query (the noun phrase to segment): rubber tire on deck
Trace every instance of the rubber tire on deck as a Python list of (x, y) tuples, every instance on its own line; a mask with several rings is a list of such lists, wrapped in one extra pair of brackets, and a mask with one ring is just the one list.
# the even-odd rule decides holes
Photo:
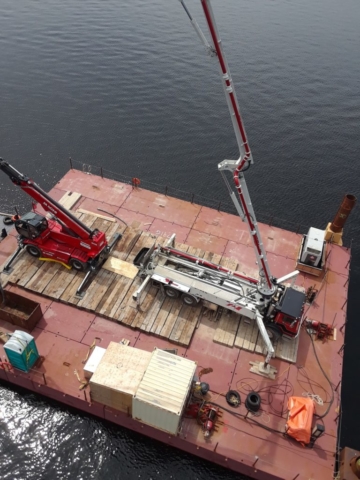
[(194, 306), (198, 304), (198, 303), (197, 299), (193, 296), (187, 293), (183, 293), (181, 296), (182, 301), (185, 305), (190, 306)]
[(241, 402), (241, 398), (239, 392), (238, 392), (235, 390), (229, 390), (226, 394), (226, 400), (229, 405), (236, 408), (240, 406)]
[(72, 267), (74, 270), (82, 272), (83, 271), (86, 269), (86, 264), (77, 259), (73, 258), (71, 258), (69, 263)]
[(170, 298), (175, 299), (179, 297), (180, 293), (179, 291), (171, 287), (167, 286), (165, 286), (164, 289), (165, 295)]
[(269, 325), (265, 325), (266, 330), (271, 341), (274, 342), (278, 341), (281, 337), (282, 336), (282, 332), (280, 328), (277, 325), (273, 324), (267, 324)]
[(33, 245), (27, 245), (26, 247), (26, 251), (32, 256), (37, 258), (41, 257), (42, 253), (40, 249), (37, 247)]
[(261, 399), (260, 395), (256, 392), (252, 390), (247, 396), (245, 403), (246, 408), (250, 411), (254, 413), (258, 412), (260, 408), (261, 403)]
[(6, 216), (5, 218), (4, 216), (3, 223), (6, 225), (12, 225), (14, 223), (11, 217), (10, 216)]

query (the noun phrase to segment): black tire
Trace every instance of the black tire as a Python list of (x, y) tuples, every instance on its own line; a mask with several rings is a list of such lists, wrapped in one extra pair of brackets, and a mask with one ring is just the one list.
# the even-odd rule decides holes
[(245, 402), (245, 405), (248, 410), (255, 413), (259, 411), (261, 403), (261, 399), (260, 395), (257, 392), (253, 391), (248, 394), (248, 395)]
[(282, 332), (280, 328), (277, 325), (273, 324), (267, 324), (269, 325), (265, 325), (266, 330), (271, 341), (273, 342), (277, 342), (282, 336)]
[(181, 296), (182, 301), (185, 305), (190, 306), (194, 306), (198, 304), (197, 298), (187, 293), (183, 293)]
[(175, 299), (179, 297), (180, 293), (179, 291), (171, 287), (165, 286), (164, 289), (165, 295), (170, 298)]
[(4, 216), (3, 223), (6, 225), (12, 225), (14, 223), (11, 217), (10, 216), (6, 216), (5, 218)]
[(226, 395), (226, 400), (229, 405), (236, 408), (240, 406), (241, 402), (241, 398), (239, 392), (238, 392), (234, 390), (229, 390)]
[(73, 269), (80, 272), (85, 270), (86, 268), (86, 264), (78, 259), (73, 258), (69, 260), (71, 261), (69, 262)]
[(27, 252), (32, 256), (37, 258), (41, 257), (42, 253), (40, 249), (37, 246), (33, 245), (27, 245), (26, 248)]

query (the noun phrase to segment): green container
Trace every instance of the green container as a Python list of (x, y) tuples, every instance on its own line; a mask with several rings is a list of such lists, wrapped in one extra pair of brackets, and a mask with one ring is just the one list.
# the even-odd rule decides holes
[(29, 372), (29, 371), (39, 357), (39, 354), (35, 342), (34, 337), (27, 333), (19, 330), (16, 330), (11, 336), (9, 340), (5, 343), (4, 348), (6, 354), (11, 365), (16, 368), (25, 372)]

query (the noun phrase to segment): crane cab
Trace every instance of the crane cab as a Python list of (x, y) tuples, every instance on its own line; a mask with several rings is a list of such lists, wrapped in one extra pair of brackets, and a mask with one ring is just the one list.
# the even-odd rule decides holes
[(43, 234), (49, 228), (47, 219), (43, 216), (33, 212), (29, 212), (15, 222), (15, 227), (19, 235), (23, 238), (32, 240), (37, 238)]

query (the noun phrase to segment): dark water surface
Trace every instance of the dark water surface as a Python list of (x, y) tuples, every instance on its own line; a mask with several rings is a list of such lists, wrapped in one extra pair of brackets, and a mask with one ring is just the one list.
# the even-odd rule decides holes
[[(0, 5), (0, 155), (47, 189), (51, 188), (69, 168), (69, 155), (80, 164), (87, 163), (121, 174), (159, 184), (169, 185), (220, 201), (229, 201), (216, 166), (223, 158), (237, 158), (237, 148), (215, 60), (207, 57), (178, 0), (45, 1), (1, 0)], [(360, 7), (357, 0), (304, 0), (300, 2), (293, 0), (214, 0), (213, 6), (235, 84), (255, 163), (247, 175), (248, 185), (259, 220), (273, 214), (280, 218), (276, 223), (285, 228), (324, 228), (336, 211), (344, 193), (359, 195), (360, 45)], [(126, 431), (64, 409), (30, 395), (0, 387), (0, 477), (5, 479), (102, 478), (229, 479), (239, 476)], [(348, 244), (353, 237), (353, 251), (344, 370), (342, 443), (360, 449), (360, 421), (356, 407), (360, 393), (358, 341), (360, 334), (356, 296), (360, 285), (359, 206), (351, 215), (346, 235)], [(12, 185), (5, 176), (0, 176), (0, 210), (11, 209), (15, 202), (24, 211), (29, 205), (29, 199)], [(205, 28), (199, 1), (188, 0), (188, 4), (201, 26)]]

